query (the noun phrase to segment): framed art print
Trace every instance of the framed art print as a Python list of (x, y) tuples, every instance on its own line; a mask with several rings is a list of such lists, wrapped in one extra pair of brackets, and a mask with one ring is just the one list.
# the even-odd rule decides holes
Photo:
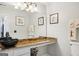
[(16, 25), (21, 26), (25, 25), (24, 24), (24, 18), (20, 16), (17, 16), (15, 20), (16, 20)]
[(59, 18), (58, 20), (59, 16), (58, 13), (53, 13), (55, 14), (51, 14), (50, 17), (50, 24), (57, 24), (59, 20)]
[(41, 26), (39, 25), (44, 25), (44, 17), (39, 17), (38, 20), (38, 25)]

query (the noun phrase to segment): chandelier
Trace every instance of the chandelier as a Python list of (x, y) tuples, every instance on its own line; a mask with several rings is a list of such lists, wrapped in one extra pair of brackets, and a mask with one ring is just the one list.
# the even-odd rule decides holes
[(18, 2), (14, 4), (15, 9), (26, 10), (24, 11), (31, 12), (37, 12), (38, 11), (37, 6), (37, 4), (32, 2)]

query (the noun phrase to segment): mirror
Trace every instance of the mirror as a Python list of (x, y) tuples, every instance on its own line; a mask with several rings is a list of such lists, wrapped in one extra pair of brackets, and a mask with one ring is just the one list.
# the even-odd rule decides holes
[[(24, 10), (15, 9), (11, 2), (2, 2), (4, 3), (0, 3), (0, 16), (3, 16), (4, 18), (4, 23), (5, 29), (4, 30), (5, 34), (7, 32), (9, 32), (11, 37), (21, 39), (28, 38), (32, 37), (31, 38), (33, 37), (46, 36), (46, 25), (47, 27), (46, 22), (46, 13), (45, 9), (46, 11), (46, 6), (42, 3), (36, 3), (39, 11), (37, 12), (31, 13)], [(23, 23), (24, 24), (20, 26), (20, 25), (16, 25), (18, 19), (19, 20), (20, 19), (20, 24), (22, 24), (22, 22), (25, 22)], [(38, 22), (41, 23), (43, 23), (43, 25), (39, 25)], [(43, 17), (43, 19), (38, 19), (41, 17)], [(19, 19), (16, 18), (19, 17)], [(24, 19), (24, 21), (22, 20)], [(19, 24), (19, 21), (18, 22)]]

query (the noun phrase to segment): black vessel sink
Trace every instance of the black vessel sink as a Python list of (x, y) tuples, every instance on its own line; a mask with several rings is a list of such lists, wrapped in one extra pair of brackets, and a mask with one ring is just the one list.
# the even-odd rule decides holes
[(2, 45), (6, 48), (14, 47), (18, 41), (18, 39), (12, 39), (11, 37), (7, 37), (7, 39), (5, 36), (4, 38), (0, 38), (0, 41)]
[(9, 32), (6, 32), (5, 37), (4, 34), (4, 27), (5, 29), (4, 24), (4, 18), (2, 18), (2, 25), (1, 32), (0, 43), (6, 48), (14, 47), (18, 41), (18, 39), (12, 39), (9, 34)]

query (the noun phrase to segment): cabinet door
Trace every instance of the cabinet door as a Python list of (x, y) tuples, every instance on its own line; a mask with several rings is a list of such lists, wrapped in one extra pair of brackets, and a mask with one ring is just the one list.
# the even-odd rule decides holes
[(71, 47), (71, 52), (72, 56), (79, 56), (79, 45), (72, 44)]
[(14, 48), (14, 56), (21, 56), (26, 55), (30, 55), (30, 48), (24, 47), (20, 48)]
[(7, 50), (2, 50), (1, 49), (0, 54), (3, 54), (3, 56), (8, 56), (6, 55), (11, 56), (13, 56), (13, 49), (5, 49)]
[(0, 52), (0, 56), (8, 56), (9, 54), (8, 55), (8, 50), (1, 50)]

